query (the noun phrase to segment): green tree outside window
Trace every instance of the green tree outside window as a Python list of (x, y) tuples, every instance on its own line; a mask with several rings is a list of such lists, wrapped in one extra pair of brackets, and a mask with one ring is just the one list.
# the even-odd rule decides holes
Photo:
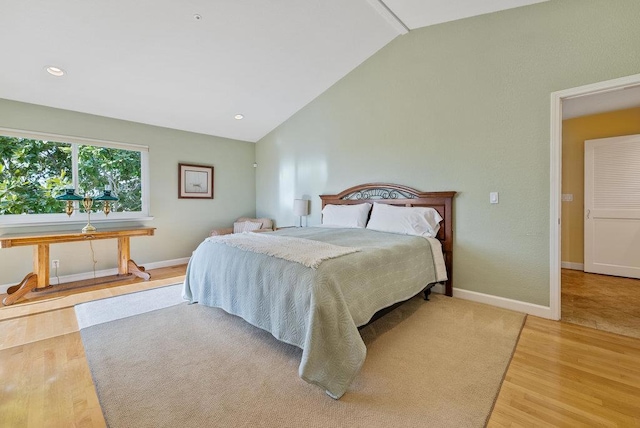
[[(61, 203), (54, 198), (64, 192), (65, 187), (72, 186), (73, 144), (14, 137), (0, 136), (0, 215), (15, 214), (47, 214), (62, 212)], [(112, 206), (112, 211), (142, 211), (141, 172), (141, 153), (137, 151), (75, 144), (78, 148), (78, 169), (79, 173), (77, 194), (81, 195), (94, 196), (101, 194), (106, 185), (110, 185), (114, 196), (120, 200)]]

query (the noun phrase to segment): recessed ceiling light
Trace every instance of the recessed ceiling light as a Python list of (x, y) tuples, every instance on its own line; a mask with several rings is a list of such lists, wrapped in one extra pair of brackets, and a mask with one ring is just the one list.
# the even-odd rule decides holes
[(237, 114), (233, 117), (237, 120), (240, 120), (244, 118), (245, 117), (241, 114)]
[(195, 20), (201, 20), (202, 18), (203, 17), (199, 14), (194, 14), (193, 17)]
[(46, 69), (46, 71), (50, 74), (57, 77), (63, 76), (65, 73), (63, 69), (53, 66), (48, 66), (44, 68)]

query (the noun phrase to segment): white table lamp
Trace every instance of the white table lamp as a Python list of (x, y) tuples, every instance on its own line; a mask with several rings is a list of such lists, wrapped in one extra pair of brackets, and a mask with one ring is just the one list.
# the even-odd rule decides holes
[(302, 216), (306, 216), (309, 215), (309, 200), (301, 199), (295, 199), (294, 202), (294, 214), (299, 217), (299, 227), (302, 227)]

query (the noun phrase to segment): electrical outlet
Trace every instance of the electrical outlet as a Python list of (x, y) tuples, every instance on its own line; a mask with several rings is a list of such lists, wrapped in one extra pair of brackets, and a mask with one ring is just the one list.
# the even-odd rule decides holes
[(51, 262), (52, 268), (57, 269), (59, 268), (59, 260), (52, 260)]

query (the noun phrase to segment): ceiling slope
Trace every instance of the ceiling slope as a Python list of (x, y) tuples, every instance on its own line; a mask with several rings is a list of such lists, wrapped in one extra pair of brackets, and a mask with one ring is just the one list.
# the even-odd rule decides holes
[[(107, 0), (3, 0), (0, 12), (0, 46), (3, 66), (0, 70), (0, 98), (25, 102), (188, 131), (255, 142), (279, 125), (400, 34), (417, 27), (537, 2), (533, 0), (240, 0)], [(57, 66), (67, 73), (61, 77), (54, 77), (45, 71), (45, 66)], [(245, 115), (243, 120), (233, 119), (236, 114)]]

